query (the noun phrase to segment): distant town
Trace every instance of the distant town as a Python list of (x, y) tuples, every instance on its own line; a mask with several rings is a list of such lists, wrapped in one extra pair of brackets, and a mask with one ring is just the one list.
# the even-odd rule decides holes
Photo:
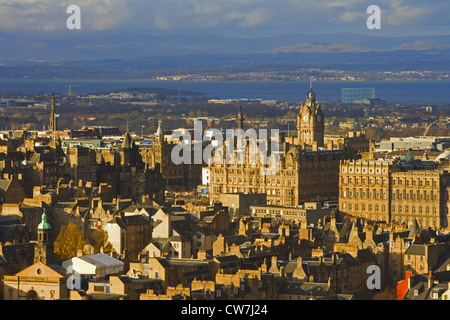
[(151, 71), (138, 73), (137, 76), (155, 80), (184, 81), (231, 81), (235, 80), (240, 81), (308, 81), (312, 75), (319, 81), (374, 81), (378, 80), (391, 81), (397, 80), (406, 81), (435, 80), (450, 80), (449, 75), (447, 71), (430, 71), (426, 70), (396, 71), (386, 71), (382, 72), (368, 71), (349, 71), (329, 69), (309, 68), (296, 68), (292, 70), (278, 70), (281, 68), (261, 67), (256, 70), (248, 71), (243, 66), (241, 71), (237, 71), (235, 66), (234, 68), (210, 68), (200, 73), (192, 73), (191, 69), (177, 75), (175, 71), (165, 74), (161, 71)]
[[(321, 102), (321, 93), (311, 86), (299, 102), (256, 99), (210, 99), (200, 93), (177, 90), (133, 88), (94, 94), (77, 94), (73, 85), (65, 93), (30, 95), (2, 92), (0, 103), (0, 300), (262, 300), (450, 300), (450, 110), (447, 105), (417, 104), (393, 104), (373, 96), (373, 90), (343, 89), (341, 102)], [(198, 140), (193, 125), (198, 122), (202, 124), (201, 139), (217, 131), (247, 132), (251, 129), (278, 130), (277, 171), (263, 170), (267, 164), (236, 161), (240, 155), (250, 155), (250, 143), (237, 148), (234, 141), (215, 141), (214, 161), (174, 164), (175, 150), (184, 144), (200, 145), (203, 153), (209, 144)], [(443, 79), (447, 74), (436, 72), (380, 73), (380, 78)], [(256, 74), (242, 74), (245, 79), (299, 80), (298, 75), (269, 71)], [(228, 80), (228, 75), (190, 75), (157, 76), (161, 80)], [(363, 73), (344, 74), (321, 70), (322, 79), (367, 79)], [(175, 139), (174, 132), (184, 132), (190, 139)], [(227, 152), (231, 152), (230, 161), (215, 161)], [(268, 141), (259, 141), (259, 146), (270, 145)], [(265, 152), (276, 152), (266, 147)]]

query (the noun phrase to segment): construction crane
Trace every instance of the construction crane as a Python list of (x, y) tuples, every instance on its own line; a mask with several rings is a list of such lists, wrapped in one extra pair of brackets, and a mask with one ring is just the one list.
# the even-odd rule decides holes
[(72, 95), (72, 87), (79, 86), (85, 86), (82, 84), (78, 85), (71, 84), (67, 85), (64, 87), (69, 88), (68, 92), (69, 100)]

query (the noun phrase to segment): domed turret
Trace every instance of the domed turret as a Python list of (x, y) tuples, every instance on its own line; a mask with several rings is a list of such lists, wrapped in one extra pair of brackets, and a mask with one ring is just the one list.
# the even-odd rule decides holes
[(45, 209), (43, 209), (43, 213), (41, 217), (41, 222), (38, 226), (38, 230), (49, 230), (51, 229), (51, 225), (47, 222), (47, 216), (45, 212)]
[(41, 217), (41, 222), (38, 226), (38, 241), (35, 247), (34, 262), (40, 261), (46, 264), (50, 263), (53, 259), (53, 240), (51, 226), (47, 220), (47, 216), (45, 212), (45, 207), (43, 213)]

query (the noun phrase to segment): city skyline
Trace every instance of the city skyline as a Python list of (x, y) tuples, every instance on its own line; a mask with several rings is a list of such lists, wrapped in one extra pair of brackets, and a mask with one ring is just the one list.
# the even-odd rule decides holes
[[(82, 0), (78, 1), (0, 0), (0, 300), (140, 300), (153, 301), (164, 317), (184, 315), (230, 316), (237, 315), (281, 317), (281, 311), (298, 312), (299, 301), (320, 300), (450, 300), (450, 113), (448, 92), (450, 61), (449, 3), (443, 0), (428, 2), (421, 0), (284, 0), (276, 1), (262, 0)], [(287, 304), (273, 305), (275, 300), (285, 300)], [(185, 300), (164, 305), (163, 301)]]

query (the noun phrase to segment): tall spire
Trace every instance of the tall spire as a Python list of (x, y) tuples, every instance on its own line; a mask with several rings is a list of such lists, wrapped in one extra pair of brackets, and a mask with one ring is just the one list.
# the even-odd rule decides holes
[(243, 123), (244, 119), (242, 110), (242, 106), (240, 104), (239, 106), (238, 118), (237, 121), (238, 129), (242, 129), (243, 130), (244, 128)]
[(122, 142), (121, 148), (124, 149), (131, 149), (132, 147), (132, 139), (127, 126), (127, 131)]
[(50, 123), (49, 130), (53, 132), (53, 133), (57, 130), (56, 125), (56, 116), (55, 99), (55, 95), (53, 90), (52, 97), (51, 114), (50, 119)]

